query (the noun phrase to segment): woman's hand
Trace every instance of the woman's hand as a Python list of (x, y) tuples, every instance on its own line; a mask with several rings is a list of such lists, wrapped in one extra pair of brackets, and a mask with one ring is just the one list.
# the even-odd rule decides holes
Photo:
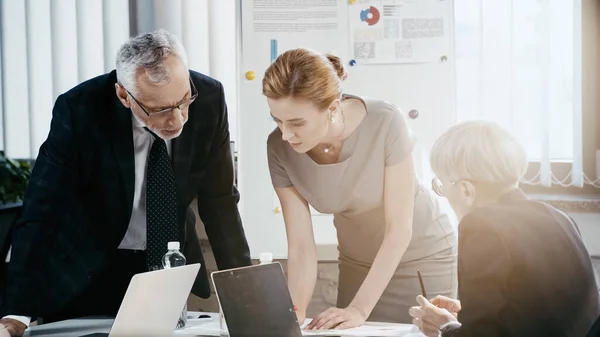
[(361, 310), (352, 305), (344, 309), (338, 308), (330, 308), (316, 316), (305, 328), (305, 330), (315, 330), (338, 329), (346, 329), (356, 327), (362, 325), (366, 320), (366, 315)]

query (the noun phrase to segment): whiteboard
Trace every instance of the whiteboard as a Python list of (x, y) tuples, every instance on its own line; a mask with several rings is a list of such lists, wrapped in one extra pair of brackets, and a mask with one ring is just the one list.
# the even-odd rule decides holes
[[(284, 223), (270, 179), (267, 161), (266, 142), (268, 136), (275, 126), (270, 116), (267, 102), (261, 91), (262, 76), (273, 58), (288, 49), (302, 47), (335, 54), (343, 59), (349, 76), (343, 85), (345, 93), (382, 99), (395, 103), (407, 116), (410, 110), (418, 110), (418, 118), (407, 117), (410, 126), (417, 136), (417, 142), (414, 153), (417, 173), (423, 181), (430, 181), (431, 175), (428, 166), (428, 149), (441, 132), (455, 122), (454, 99), (453, 11), (453, 2), (449, 0), (418, 0), (419, 3), (435, 6), (437, 15), (441, 16), (444, 34), (442, 42), (437, 44), (439, 50), (429, 53), (427, 60), (396, 63), (370, 64), (357, 60), (352, 67), (349, 63), (356, 54), (351, 42), (351, 23), (349, 15), (358, 11), (351, 6), (366, 6), (372, 3), (411, 3), (416, 0), (391, 1), (337, 0), (237, 0), (238, 28), (238, 89), (238, 185), (241, 195), (239, 206), (252, 256), (256, 258), (262, 252), (272, 252), (275, 258), (287, 258), (287, 247)], [(313, 210), (313, 226), (317, 245), (336, 245), (337, 239), (331, 215), (323, 215)], [(330, 17), (323, 19), (328, 25), (317, 25), (313, 31), (310, 25), (301, 26), (304, 17), (323, 17), (336, 16), (337, 24), (333, 24), (334, 19)], [(295, 25), (281, 25), (286, 32), (280, 32), (276, 26), (278, 18)], [(306, 6), (305, 13), (285, 11), (295, 6)], [(264, 6), (272, 7), (273, 15), (265, 15)], [(265, 25), (265, 18), (276, 23)], [(420, 10), (427, 10), (425, 5), (421, 5)], [(384, 21), (384, 13), (380, 13)]]

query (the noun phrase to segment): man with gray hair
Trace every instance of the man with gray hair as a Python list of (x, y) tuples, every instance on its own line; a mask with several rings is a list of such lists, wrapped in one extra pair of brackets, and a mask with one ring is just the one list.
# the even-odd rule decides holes
[(431, 168), (437, 176), (433, 181), (433, 188), (439, 195), (447, 198), (460, 221), (458, 228), (458, 295), (461, 301), (440, 296), (429, 300), (419, 295), (417, 299), (418, 305), (408, 311), (414, 318), (413, 322), (428, 336), (456, 337), (465, 336), (508, 337), (527, 336), (564, 337), (585, 336), (600, 313), (598, 290), (590, 258), (576, 224), (567, 215), (547, 204), (528, 198), (518, 186), (528, 164), (525, 149), (511, 134), (494, 123), (483, 121), (472, 121), (459, 124), (451, 128), (438, 139), (431, 150)]
[(116, 70), (89, 80), (60, 95), (55, 102), (50, 132), (40, 149), (26, 193), (22, 213), (12, 236), (12, 252), (6, 293), (2, 306), (4, 317), (1, 321), (15, 337), (22, 335), (31, 317), (42, 317), (44, 323), (89, 315), (116, 315), (130, 280), (134, 274), (159, 268), (169, 241), (179, 241), (189, 263), (203, 263), (192, 290), (194, 294), (207, 299), (210, 295), (208, 278), (195, 227), (195, 216), (189, 205), (195, 197), (198, 201), (198, 211), (207, 232), (219, 269), (251, 265), (249, 250), (237, 206), (239, 195), (235, 186), (227, 112), (223, 88), (218, 81), (188, 69), (186, 53), (177, 38), (162, 29), (132, 38), (119, 49), (116, 62)]

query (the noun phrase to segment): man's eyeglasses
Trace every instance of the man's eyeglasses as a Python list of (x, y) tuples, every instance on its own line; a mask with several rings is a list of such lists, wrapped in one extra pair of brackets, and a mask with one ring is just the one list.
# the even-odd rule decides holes
[(159, 118), (164, 117), (168, 115), (176, 109), (183, 110), (189, 107), (194, 101), (198, 96), (198, 92), (192, 80), (190, 79), (191, 96), (185, 101), (175, 106), (159, 110), (158, 111), (148, 112), (147, 109), (150, 110), (142, 105), (130, 92), (121, 85), (132, 98), (136, 103), (149, 117), (154, 118)]

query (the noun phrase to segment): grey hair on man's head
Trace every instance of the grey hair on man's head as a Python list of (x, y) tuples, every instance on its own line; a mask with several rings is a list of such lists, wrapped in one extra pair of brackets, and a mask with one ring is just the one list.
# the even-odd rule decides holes
[(141, 69), (145, 70), (151, 82), (157, 84), (168, 83), (171, 79), (171, 69), (163, 64), (165, 58), (172, 55), (178, 57), (187, 69), (187, 56), (183, 46), (177, 37), (163, 29), (138, 35), (129, 39), (126, 43), (122, 45), (117, 54), (116, 61), (117, 78), (118, 82), (131, 92), (137, 92), (136, 77), (137, 72)]
[(507, 187), (517, 185), (526, 172), (528, 162), (526, 152), (521, 143), (506, 130), (493, 122), (483, 121), (471, 121), (458, 124), (452, 127), (439, 137), (433, 146), (430, 155), (430, 162), (432, 170), (439, 177), (443, 177), (451, 181), (470, 180), (475, 182), (486, 183)]

